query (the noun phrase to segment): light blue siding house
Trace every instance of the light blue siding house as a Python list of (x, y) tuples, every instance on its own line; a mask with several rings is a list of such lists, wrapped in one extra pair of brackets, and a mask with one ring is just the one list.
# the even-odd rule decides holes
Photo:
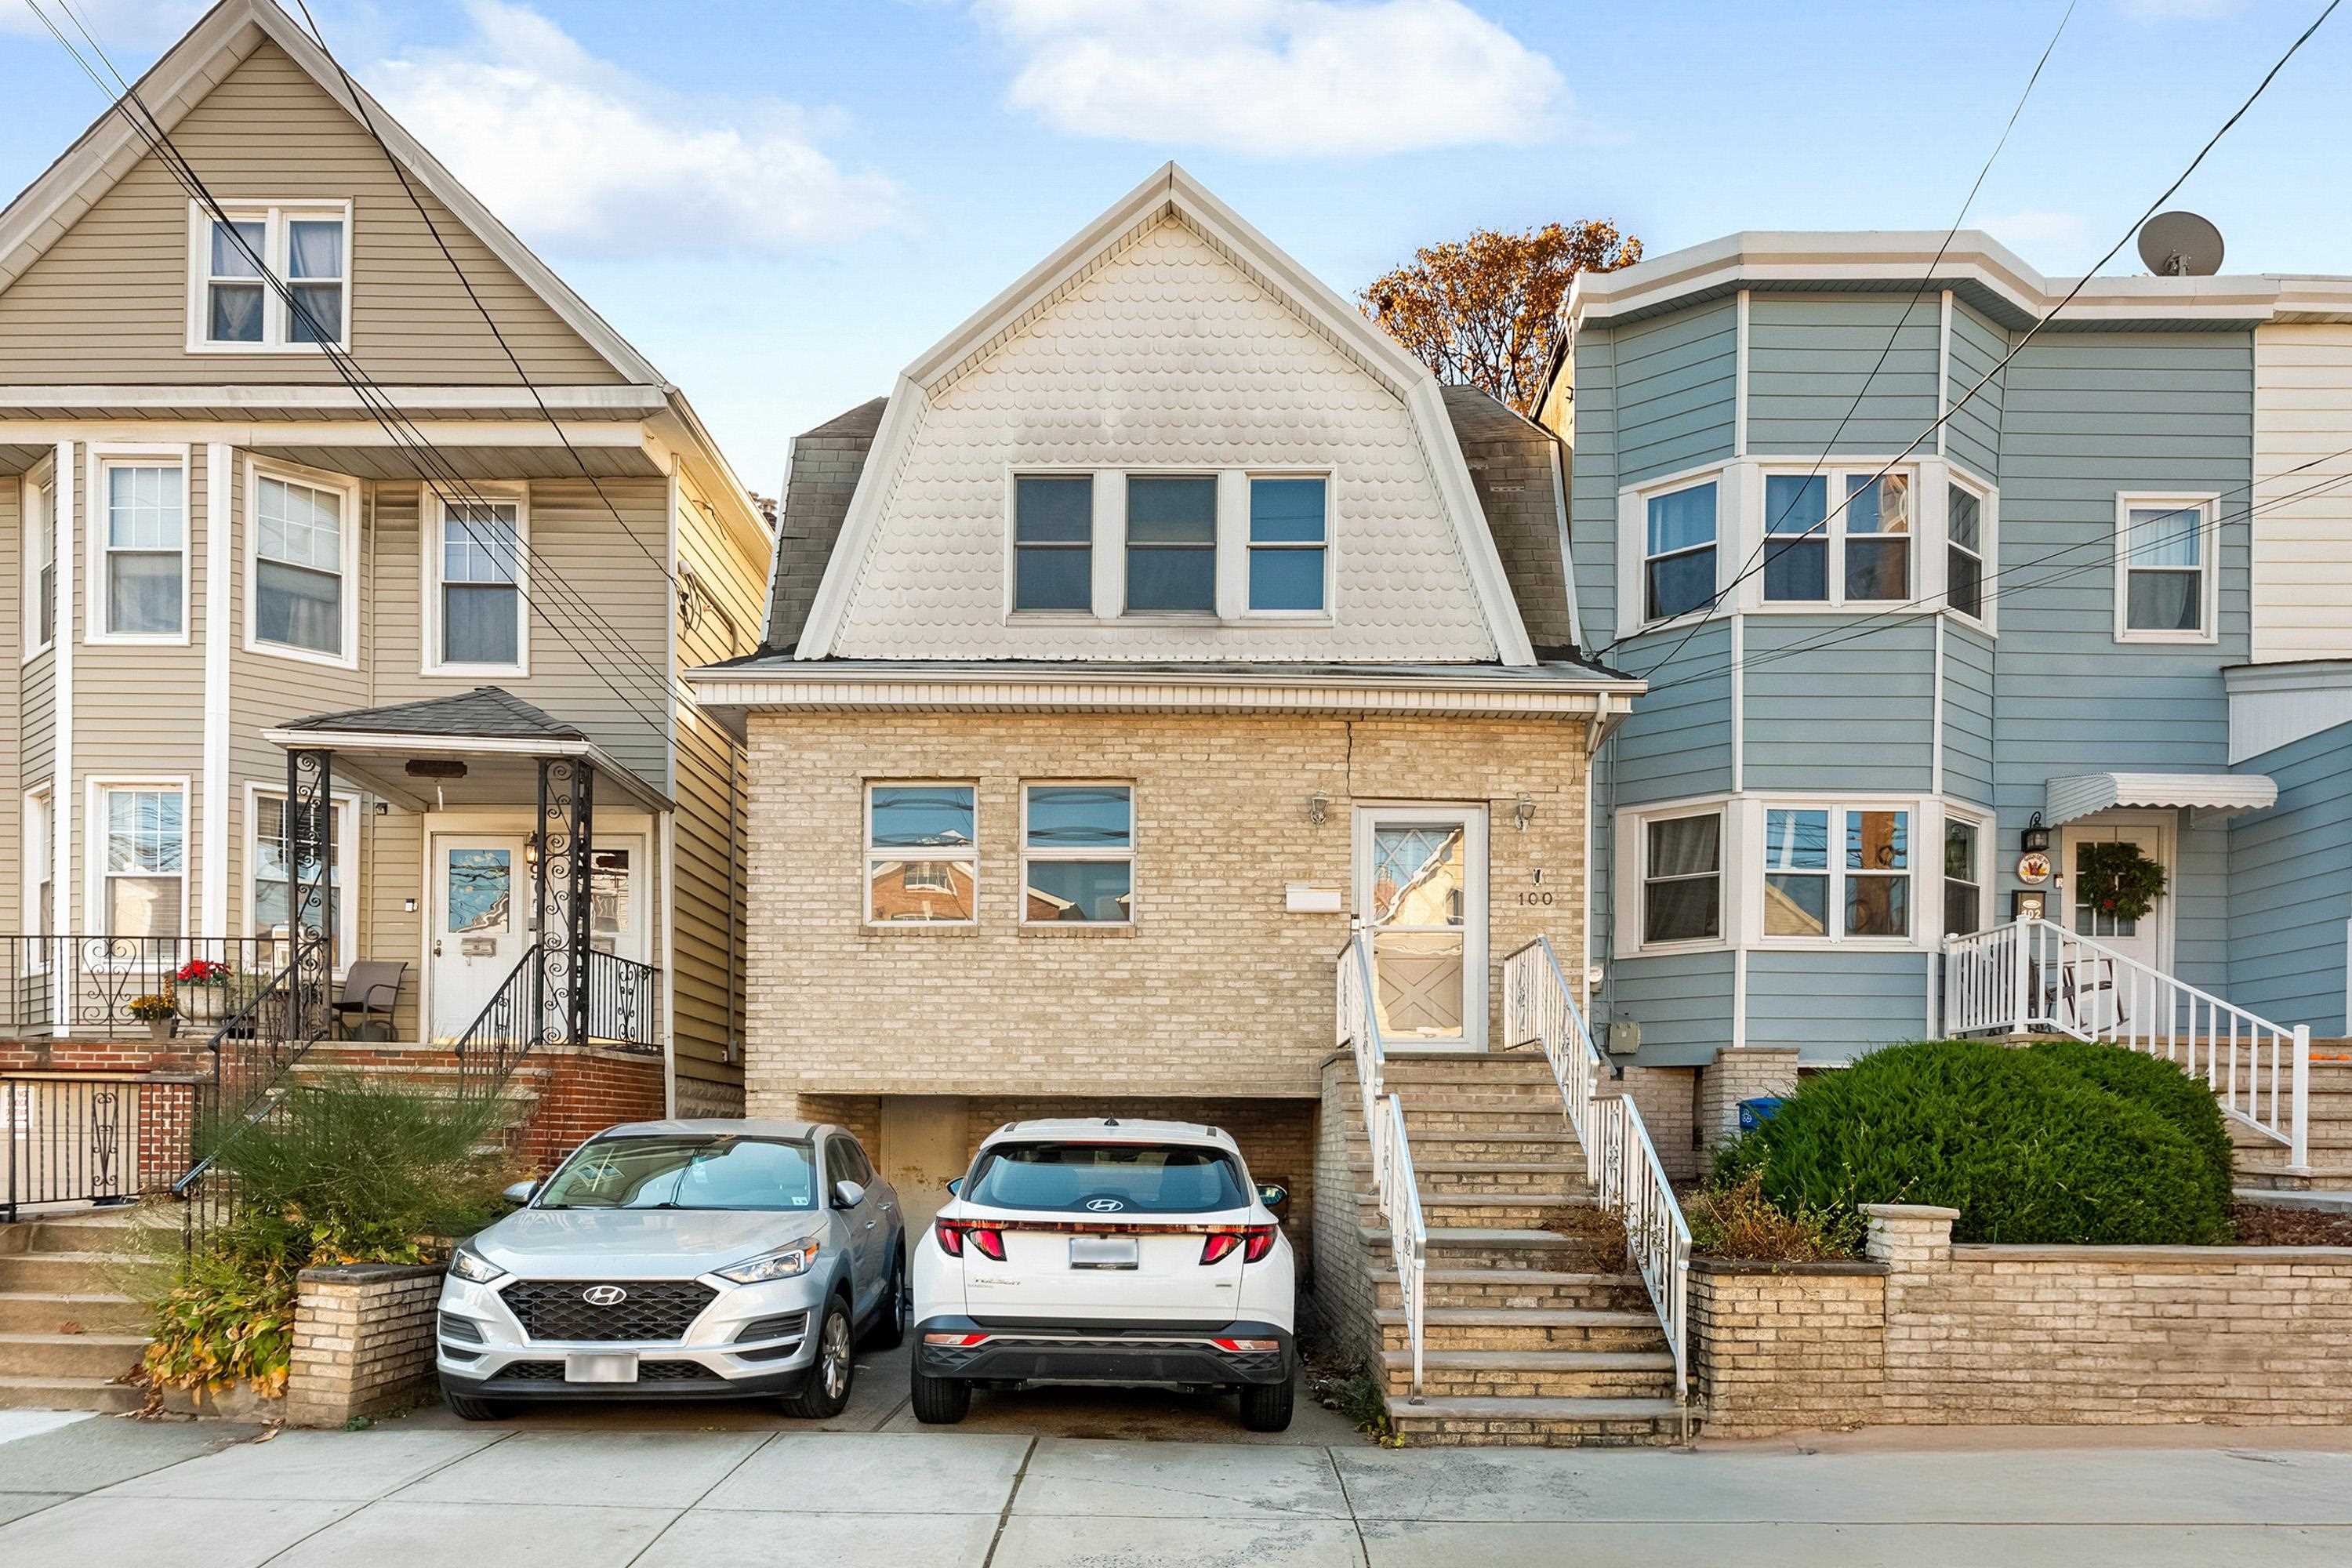
[[(2240, 1035), (2238, 1065), (2254, 1078), (2253, 1042), (2345, 1034), (2347, 931), (2352, 931), (2352, 500), (2316, 482), (2352, 470), (2352, 280), (2272, 277), (2099, 279), (2038, 331), (2074, 283), (2045, 278), (1983, 235), (1885, 233), (1742, 234), (1582, 280), (1564, 310), (1570, 340), (1542, 416), (1570, 448), (1570, 552), (1586, 653), (1651, 685), (1597, 759), (1589, 982), (1637, 1095), (1695, 1092), (1701, 1135), (1729, 1123), (1732, 1096), (1885, 1043), (2024, 1022), (2081, 1033)], [(2165, 868), (2167, 889), (2146, 916), (2124, 921), (2077, 896), (2085, 852), (2127, 842)]]

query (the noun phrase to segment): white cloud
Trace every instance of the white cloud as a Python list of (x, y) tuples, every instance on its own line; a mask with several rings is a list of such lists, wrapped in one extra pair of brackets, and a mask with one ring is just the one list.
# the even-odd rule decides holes
[(1984, 230), (2042, 271), (2053, 271), (2065, 262), (2081, 259), (2090, 234), (2086, 219), (2080, 215), (2062, 211), (2037, 209), (1978, 218), (1972, 226)]
[(1456, 0), (979, 0), (978, 12), (1010, 41), (1022, 58), (1009, 100), (1059, 130), (1080, 135), (1204, 146), (1261, 156), (1349, 156), (1496, 142), (1528, 142), (1554, 131), (1568, 101), (1560, 73), (1551, 61)]
[(477, 34), (463, 49), (419, 51), (371, 67), (362, 76), (398, 118), (497, 214), (528, 238), (574, 253), (643, 254), (682, 248), (783, 251), (835, 244), (898, 221), (898, 190), (883, 175), (847, 171), (818, 143), (809, 114), (772, 99), (732, 107), (665, 91), (587, 52), (555, 24), (530, 9), (498, 0), (474, 0), (467, 8)]
[[(41, 9), (65, 36), (87, 55), (90, 47), (74, 23), (75, 15), (110, 56), (119, 48), (173, 42), (209, 8), (211, 0), (73, 0), (70, 14), (64, 0), (40, 0)], [(49, 39), (50, 31), (24, 0), (0, 0), (0, 31)], [(131, 62), (123, 61), (125, 75), (131, 75)], [(68, 70), (74, 69), (69, 61), (63, 61)], [(104, 69), (94, 58), (91, 64)]]

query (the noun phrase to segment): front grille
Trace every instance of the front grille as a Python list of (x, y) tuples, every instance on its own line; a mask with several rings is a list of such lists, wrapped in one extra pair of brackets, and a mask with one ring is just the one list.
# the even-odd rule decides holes
[(524, 1382), (563, 1382), (565, 1374), (565, 1366), (562, 1362), (532, 1361), (510, 1363), (493, 1375), (498, 1379)]
[[(700, 1363), (687, 1361), (653, 1361), (639, 1363), (638, 1383), (681, 1383), (719, 1380), (719, 1374)], [(555, 1361), (524, 1361), (510, 1363), (493, 1375), (492, 1382), (561, 1383), (565, 1382), (565, 1363)]]
[[(527, 1280), (509, 1285), (502, 1296), (530, 1340), (580, 1342), (677, 1342), (717, 1293), (712, 1288), (694, 1280), (664, 1281)], [(609, 1306), (593, 1305), (583, 1300), (583, 1293), (607, 1283), (625, 1292), (622, 1301)]]
[(735, 1337), (735, 1342), (740, 1343), (804, 1335), (807, 1318), (805, 1311), (762, 1318), (747, 1323)]
[(478, 1325), (474, 1321), (443, 1311), (438, 1318), (439, 1333), (442, 1339), (473, 1344), (484, 1343)]

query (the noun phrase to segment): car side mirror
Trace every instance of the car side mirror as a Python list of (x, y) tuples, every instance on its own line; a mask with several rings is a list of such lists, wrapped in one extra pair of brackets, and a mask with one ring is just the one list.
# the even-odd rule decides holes
[(833, 1199), (835, 1207), (845, 1209), (854, 1208), (862, 1201), (866, 1194), (864, 1186), (855, 1181), (845, 1179), (835, 1183), (833, 1192)]
[(501, 1195), (505, 1201), (518, 1207), (524, 1206), (530, 1202), (538, 1189), (538, 1182), (531, 1180), (515, 1182), (504, 1189)]
[(951, 1195), (959, 1195), (965, 1178), (960, 1176), (950, 1180), (945, 1184), (947, 1192)]
[(1269, 1209), (1277, 1208), (1286, 1202), (1288, 1194), (1286, 1187), (1274, 1184), (1261, 1184), (1256, 1190), (1261, 1202)]

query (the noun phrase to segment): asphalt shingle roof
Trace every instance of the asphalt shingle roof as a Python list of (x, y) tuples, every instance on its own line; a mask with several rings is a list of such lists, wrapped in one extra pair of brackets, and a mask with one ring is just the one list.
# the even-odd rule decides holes
[(292, 721), (282, 728), (324, 733), (381, 733), (520, 740), (585, 741), (587, 732), (495, 686), (482, 686), (463, 694), (373, 708), (330, 712)]

